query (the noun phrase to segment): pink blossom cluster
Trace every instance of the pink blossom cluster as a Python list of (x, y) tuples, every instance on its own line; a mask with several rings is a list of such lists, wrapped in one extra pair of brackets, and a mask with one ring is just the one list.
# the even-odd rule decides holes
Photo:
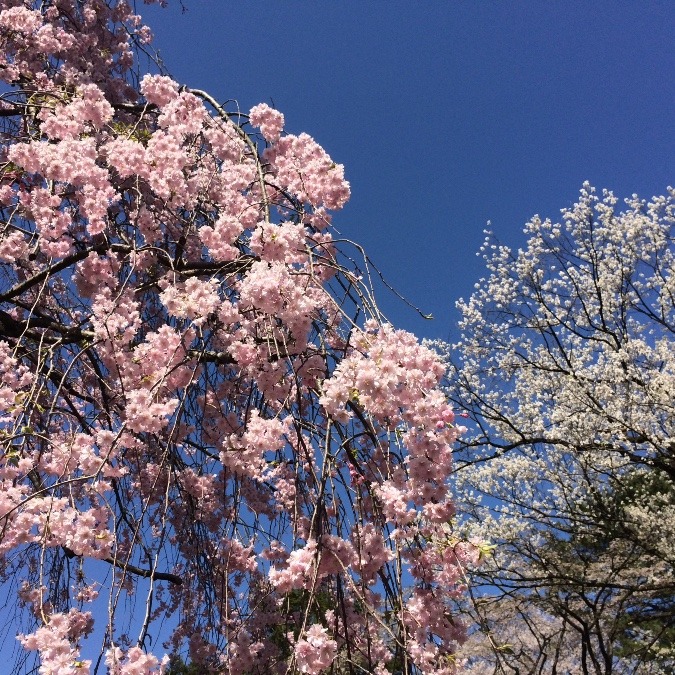
[[(75, 139), (67, 138), (56, 144), (44, 143), (38, 141), (12, 145), (8, 152), (9, 159), (28, 173), (39, 173), (44, 180), (67, 184), (78, 194), (80, 210), (87, 220), (87, 229), (90, 235), (101, 234), (105, 228), (109, 201), (114, 197), (114, 191), (109, 182), (107, 171), (98, 165), (98, 153), (94, 139), (89, 137)], [(25, 208), (30, 209), (29, 193), (22, 192), (19, 196), (22, 200), (26, 199)]]
[[(410, 629), (412, 637), (409, 648), (422, 672), (434, 673), (434, 675), (450, 675), (455, 671), (449, 664), (445, 667), (438, 667), (439, 659), (439, 652), (443, 655), (452, 654), (453, 650), (464, 638), (464, 627), (462, 623), (449, 615), (447, 606), (431, 590), (416, 590), (406, 604), (405, 619)], [(440, 647), (427, 639), (430, 633), (434, 635), (439, 639)]]
[(106, 99), (103, 91), (94, 84), (87, 84), (81, 86), (71, 101), (66, 100), (65, 104), (58, 101), (53, 108), (45, 106), (39, 115), (42, 119), (41, 130), (49, 138), (53, 140), (76, 139), (82, 134), (86, 132), (92, 133), (102, 129), (113, 118), (114, 110), (112, 106)]
[(262, 134), (267, 141), (276, 143), (279, 139), (284, 126), (284, 117), (282, 113), (272, 108), (265, 103), (261, 103), (251, 108), (249, 115), (249, 120), (252, 125), (260, 128)]
[(303, 548), (295, 549), (288, 555), (284, 569), (278, 571), (274, 566), (269, 573), (269, 579), (279, 592), (287, 592), (294, 589), (308, 588), (312, 585), (314, 567), (317, 557), (317, 542), (311, 539)]
[(296, 194), (301, 201), (310, 203), (313, 207), (324, 207), (328, 209), (338, 209), (343, 207), (350, 195), (349, 185), (344, 178), (344, 167), (334, 163), (325, 151), (308, 134), (300, 134), (299, 136), (289, 135), (281, 137), (276, 143), (265, 152), (265, 158), (273, 167), (279, 186), (292, 194)]
[(337, 653), (337, 643), (329, 637), (327, 629), (318, 624), (312, 624), (305, 632), (303, 636), (295, 645), (295, 656), (299, 672), (311, 675), (317, 675), (326, 669), (330, 667)]
[(67, 613), (56, 613), (49, 616), (47, 623), (31, 634), (18, 636), (19, 641), (26, 649), (39, 651), (41, 659), (39, 670), (40, 675), (79, 675), (84, 671), (88, 670), (92, 661), (80, 659), (77, 640), (90, 632), (93, 626), (92, 615), (88, 612), (82, 612), (76, 609), (72, 609)]
[(284, 435), (286, 431), (285, 425), (278, 419), (263, 419), (257, 411), (253, 411), (247, 422), (244, 434), (231, 434), (224, 442), (220, 455), (221, 463), (239, 474), (254, 477), (263, 475), (266, 465), (264, 458), (264, 453), (282, 448), (285, 444)]
[(355, 558), (354, 567), (366, 584), (375, 583), (377, 572), (394, 559), (395, 554), (386, 544), (383, 534), (373, 523), (366, 523), (363, 527), (355, 528), (352, 534), (352, 540), (355, 551)]
[(22, 232), (17, 230), (6, 234), (0, 242), (0, 262), (11, 263), (26, 256), (29, 248), (28, 243), (25, 236)]
[(140, 92), (148, 103), (161, 107), (172, 103), (178, 96), (178, 92), (179, 88), (177, 83), (169, 77), (165, 76), (145, 74), (140, 83)]
[(204, 322), (208, 315), (216, 310), (220, 303), (216, 280), (203, 281), (196, 277), (191, 277), (184, 282), (172, 283), (165, 279), (165, 288), (160, 297), (169, 314), (173, 316), (192, 320), (194, 325), (199, 325)]
[(164, 659), (160, 662), (155, 656), (146, 653), (138, 647), (130, 647), (125, 654), (118, 646), (107, 650), (105, 662), (108, 668), (109, 675), (162, 675), (166, 670), (168, 663), (168, 658)]
[(267, 223), (261, 224), (254, 232), (251, 237), (250, 244), (251, 251), (262, 258), (271, 262), (294, 263), (303, 263), (307, 256), (305, 248), (307, 244), (305, 229), (301, 223), (284, 222), (279, 224)]
[(20, 392), (30, 386), (33, 381), (33, 376), (28, 366), (20, 362), (12, 352), (10, 345), (5, 341), (0, 341), (0, 408), (4, 411), (8, 412), (16, 406), (20, 406), (22, 400), (26, 396)]
[(259, 659), (260, 652), (264, 649), (264, 644), (259, 641), (253, 641), (250, 633), (246, 630), (239, 630), (234, 637), (228, 644), (228, 661), (229, 667), (233, 673), (244, 673), (251, 672), (255, 667)]
[(133, 53), (130, 38), (135, 38), (142, 43), (149, 41), (149, 32), (127, 2), (94, 2), (84, 5), (74, 0), (59, 0), (58, 4), (45, 7), (37, 3), (24, 3), (4, 2), (0, 7), (0, 60), (3, 66), (0, 70), (2, 79), (10, 84), (22, 80), (46, 90), (65, 84), (72, 86), (102, 82), (109, 95), (117, 99), (129, 95), (131, 88), (124, 77), (133, 63)]
[(207, 248), (211, 256), (215, 259), (220, 260), (225, 262), (236, 259), (241, 253), (234, 244), (238, 238), (243, 232), (244, 227), (238, 218), (223, 213), (216, 221), (213, 225), (206, 225), (200, 229), (200, 239)]
[(369, 331), (363, 332), (355, 341), (357, 348), (340, 363), (330, 381), (325, 383), (321, 402), (329, 413), (337, 419), (347, 420), (353, 417), (355, 407), (365, 409), (381, 425), (395, 428), (410, 453), (406, 460), (407, 476), (405, 487), (401, 482), (401, 472), (394, 472), (378, 493), (392, 519), (409, 519), (405, 512), (408, 501), (427, 506), (427, 516), (439, 521), (446, 520), (449, 515), (438, 505), (446, 502), (447, 492), (445, 483), (452, 469), (452, 444), (458, 436), (458, 429), (445, 421), (454, 419), (438, 386), (444, 369), (432, 351), (418, 344), (411, 334), (384, 326), (373, 334), (371, 325)]

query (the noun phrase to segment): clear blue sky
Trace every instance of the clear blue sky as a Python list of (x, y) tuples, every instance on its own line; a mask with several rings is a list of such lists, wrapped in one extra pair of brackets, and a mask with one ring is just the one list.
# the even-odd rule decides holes
[(411, 1), (259, 0), (255, 1), (197, 0), (171, 0), (168, 10), (138, 6), (156, 35), (154, 44), (172, 75), (185, 85), (207, 89), (221, 100), (236, 99), (244, 112), (260, 101), (271, 102), (286, 115), (287, 131), (311, 133), (345, 169), (352, 188), (352, 200), (333, 222), (343, 235), (361, 243), (395, 287), (436, 319), (425, 322), (390, 295), (380, 293), (380, 305), (393, 322), (424, 337), (448, 338), (456, 321), (455, 299), (468, 295), (484, 270), (476, 255), (488, 219), (501, 240), (517, 247), (525, 242), (521, 226), (535, 213), (557, 219), (560, 208), (573, 203), (584, 179), (624, 197), (634, 192), (649, 198), (674, 183), (675, 2), (658, 1), (462, 2), (457, 0)]

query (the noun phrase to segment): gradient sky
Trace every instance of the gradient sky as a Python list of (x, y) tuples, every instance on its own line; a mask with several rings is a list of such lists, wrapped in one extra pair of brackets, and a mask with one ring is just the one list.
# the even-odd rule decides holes
[(379, 293), (380, 306), (394, 324), (424, 337), (455, 338), (455, 299), (468, 296), (484, 271), (477, 255), (488, 220), (500, 240), (517, 248), (525, 243), (522, 226), (535, 213), (556, 219), (561, 208), (573, 203), (584, 180), (623, 197), (635, 192), (644, 197), (660, 194), (673, 182), (673, 111), (675, 107), (675, 4), (671, 1), (515, 2), (299, 0), (182, 0), (170, 0), (169, 9), (138, 7), (156, 35), (154, 43), (171, 75), (186, 85), (208, 90), (220, 100), (235, 99), (243, 111), (264, 100), (285, 113), (288, 132), (308, 132), (345, 168), (353, 199), (333, 220), (342, 235), (360, 242), (398, 291), (436, 318), (425, 322), (389, 293)]

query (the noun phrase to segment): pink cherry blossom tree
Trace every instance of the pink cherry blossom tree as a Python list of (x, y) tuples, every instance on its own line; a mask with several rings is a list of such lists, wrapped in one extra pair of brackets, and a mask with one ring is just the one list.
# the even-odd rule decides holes
[(452, 673), (463, 626), (449, 611), (467, 562), (476, 558), (476, 547), (458, 540), (449, 525), (454, 510), (447, 487), (458, 430), (439, 384), (445, 369), (436, 354), (382, 319), (367, 279), (331, 235), (331, 217), (350, 197), (342, 168), (308, 135), (285, 134), (283, 114), (264, 104), (233, 114), (205, 92), (180, 87), (170, 76), (134, 72), (134, 52), (146, 49), (151, 34), (124, 0), (0, 1), (0, 55), (2, 143), (0, 150), (0, 581), (16, 612), (13, 623), (26, 656), (42, 675), (93, 673), (141, 675), (166, 671), (172, 656), (202, 673), (252, 674), (287, 673)]
[(675, 665), (675, 558), (672, 544), (675, 539), (675, 284), (675, 191), (648, 201), (631, 196), (622, 208), (610, 191), (599, 195), (586, 184), (576, 205), (563, 211), (561, 224), (535, 217), (526, 225), (527, 244), (516, 252), (488, 237), (483, 252), (489, 273), (469, 300), (460, 302), (462, 338), (452, 349), (449, 395), (455, 406), (464, 410), (471, 430), (460, 441), (456, 477), (458, 510), (466, 535), (487, 538), (495, 548), (482, 567), (471, 574), (473, 603), (463, 603), (482, 630), (473, 633), (462, 654), (462, 668), (468, 673), (671, 673)]

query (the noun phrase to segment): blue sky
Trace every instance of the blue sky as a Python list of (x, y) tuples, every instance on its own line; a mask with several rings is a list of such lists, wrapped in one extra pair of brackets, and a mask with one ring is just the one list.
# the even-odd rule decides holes
[(455, 337), (455, 299), (468, 296), (483, 272), (477, 253), (488, 219), (499, 239), (516, 247), (525, 243), (521, 227), (535, 213), (557, 219), (560, 209), (573, 203), (584, 179), (619, 196), (660, 194), (674, 181), (675, 5), (669, 1), (517, 2), (401, 1), (260, 0), (236, 3), (223, 0), (182, 0), (170, 0), (169, 9), (138, 7), (155, 33), (155, 45), (172, 75), (185, 85), (206, 89), (221, 100), (235, 99), (244, 112), (260, 101), (272, 103), (286, 115), (287, 131), (311, 133), (345, 169), (352, 186), (352, 200), (333, 220), (342, 235), (362, 243), (389, 281), (403, 294), (435, 319), (425, 322), (389, 293), (379, 293), (380, 305), (392, 323), (428, 338)]

